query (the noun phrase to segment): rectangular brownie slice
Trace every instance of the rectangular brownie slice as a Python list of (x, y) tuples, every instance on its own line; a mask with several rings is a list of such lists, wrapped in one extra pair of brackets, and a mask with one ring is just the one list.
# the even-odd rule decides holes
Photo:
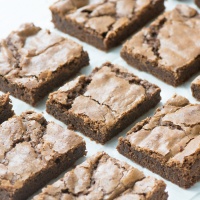
[(52, 20), (56, 28), (96, 47), (103, 50), (108, 50), (113, 47), (116, 46), (129, 36), (138, 30), (148, 22), (160, 14), (164, 9), (164, 0), (148, 0), (144, 1), (138, 0), (98, 0), (94, 1), (82, 0), (84, 1), (76, 0), (59, 0), (50, 7), (52, 14)]
[(197, 77), (192, 81), (191, 86), (192, 95), (198, 100), (200, 101), (200, 76)]
[(0, 96), (0, 124), (7, 120), (14, 115), (14, 111), (12, 110), (12, 106), (11, 101), (9, 97), (9, 93), (5, 94)]
[(65, 81), (70, 78), (80, 70), (84, 66), (88, 65), (89, 61), (88, 54), (84, 51), (82, 46), (66, 38), (64, 38), (56, 34), (52, 33), (48, 30), (44, 30), (32, 24), (22, 24), (18, 30), (14, 31), (5, 39), (0, 42), (0, 91), (9, 92), (14, 96), (32, 105), (34, 105), (41, 99), (56, 87), (61, 85)]
[(143, 173), (135, 168), (131, 166), (126, 163), (113, 158), (103, 152), (99, 152), (86, 160), (85, 162), (79, 165), (74, 169), (68, 172), (60, 179), (53, 184), (48, 186), (43, 189), (41, 193), (33, 198), (33, 200), (61, 199), (77, 200), (82, 199), (90, 199), (97, 200), (108, 199), (125, 200), (129, 199), (148, 200), (166, 200), (168, 196), (165, 190), (166, 186), (164, 182), (156, 179), (152, 177), (145, 177)]
[(57, 177), (61, 173), (69, 167), (79, 158), (85, 155), (85, 143), (82, 138), (73, 132), (62, 127), (52, 122), (47, 122), (43, 116), (32, 111), (28, 111), (18, 116), (14, 116), (0, 125), (0, 200), (6, 200), (10, 199), (15, 200), (24, 200), (46, 184), (52, 179)]
[(170, 99), (167, 102), (163, 107), (158, 109), (153, 116), (142, 121), (135, 125), (125, 138), (120, 137), (118, 146), (117, 148), (120, 153), (136, 162), (176, 184), (184, 188), (189, 188), (195, 183), (200, 180), (200, 108), (200, 104), (192, 104), (184, 97), (175, 95)]
[(157, 86), (139, 78), (120, 66), (109, 63), (105, 63), (99, 68), (95, 68), (90, 76), (79, 76), (74, 80), (67, 83), (57, 91), (50, 94), (46, 106), (47, 112), (68, 125), (73, 129), (77, 130), (96, 141), (103, 144), (136, 120), (140, 116), (156, 105), (160, 100), (160, 88)]
[(158, 78), (171, 85), (176, 86), (180, 85), (189, 78), (196, 72), (199, 71), (200, 57), (200, 43), (196, 42), (199, 40), (200, 24), (200, 16), (196, 10), (186, 5), (177, 5), (176, 8), (171, 11), (166, 12), (160, 16), (148, 27), (143, 29), (126, 42), (123, 46), (121, 53), (122, 58), (124, 58), (126, 62), (134, 67), (152, 74)]

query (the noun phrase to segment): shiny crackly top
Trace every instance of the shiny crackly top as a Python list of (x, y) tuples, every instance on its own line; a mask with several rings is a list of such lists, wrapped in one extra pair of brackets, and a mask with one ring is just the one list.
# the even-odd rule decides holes
[(13, 31), (6, 39), (0, 42), (0, 75), (6, 78), (10, 82), (24, 86), (30, 89), (37, 88), (39, 85), (48, 80), (52, 78), (52, 73), (56, 71), (65, 64), (70, 62), (77, 57), (79, 57), (82, 51), (82, 47), (76, 43), (68, 39), (62, 37), (56, 34), (52, 33), (48, 30), (43, 30), (33, 24), (23, 24), (17, 31)]
[(152, 152), (156, 153), (161, 160), (161, 162), (164, 162), (168, 165), (175, 163), (184, 164), (188, 160), (192, 161), (195, 156), (200, 150), (200, 104), (190, 104), (188, 100), (184, 97), (175, 95), (170, 99), (167, 102), (164, 106), (156, 111), (155, 115), (147, 120), (143, 125), (139, 125), (140, 128), (137, 131), (137, 125), (130, 131), (126, 137), (130, 144), (137, 148), (141, 149), (148, 152)]
[(92, 31), (101, 35), (105, 35), (108, 37), (112, 35), (115, 31), (128, 24), (133, 20), (142, 12), (147, 9), (158, 0), (95, 0), (91, 0), (89, 4), (87, 0), (82, 1), (76, 0), (60, 0), (53, 4), (50, 8), (52, 12), (58, 13), (64, 16), (68, 19), (74, 21), (79, 24)]
[(73, 132), (63, 128), (60, 126), (52, 122), (48, 123), (46, 121), (42, 115), (31, 111), (28, 111), (19, 116), (15, 116), (6, 121), (0, 125), (0, 186), (1, 190), (5, 189), (14, 190), (21, 188), (29, 178), (34, 177), (38, 173), (43, 170), (48, 169), (57, 157), (67, 152), (76, 146), (80, 145), (83, 141), (82, 138), (77, 135)]
[[(117, 160), (107, 155), (106, 153), (100, 152), (90, 158), (80, 165), (79, 165), (73, 170), (65, 174), (64, 177), (59, 180), (46, 188), (44, 188), (40, 194), (33, 199), (36, 200), (42, 200), (50, 198), (55, 199), (60, 199), (81, 200), (85, 199), (90, 200), (94, 199), (96, 200), (109, 199), (113, 199), (117, 197), (118, 200), (126, 199), (122, 197), (134, 196), (138, 199), (143, 199), (150, 192), (161, 182), (151, 177), (144, 178), (143, 173), (127, 164), (123, 162)], [(127, 191), (123, 194), (121, 194), (125, 191)]]
[(166, 12), (162, 15), (157, 18), (148, 28), (144, 28), (124, 44), (123, 49), (124, 50), (133, 55), (139, 57), (145, 57), (145, 59), (154, 64), (153, 65), (161, 67), (171, 71), (176, 72), (181, 68), (191, 63), (199, 56), (200, 48), (199, 38), (200, 26), (200, 17), (196, 10), (186, 5), (178, 5), (174, 10)]
[[(67, 108), (70, 100), (71, 102), (68, 112), (72, 112), (73, 114), (88, 117), (91, 121), (100, 123), (101, 121), (104, 127), (113, 125), (122, 117), (128, 112), (144, 102), (149, 94), (150, 95), (160, 89), (154, 85), (140, 79), (127, 71), (123, 68), (117, 65), (113, 65), (110, 63), (104, 63), (101, 68), (96, 68), (93, 72), (89, 77), (81, 76), (78, 77), (74, 80), (66, 84), (57, 91), (50, 94), (49, 98), (57, 103), (64, 105)], [(77, 92), (77, 93), (74, 99), (70, 96)], [(79, 88), (84, 88), (82, 92), (78, 92), (82, 89)]]

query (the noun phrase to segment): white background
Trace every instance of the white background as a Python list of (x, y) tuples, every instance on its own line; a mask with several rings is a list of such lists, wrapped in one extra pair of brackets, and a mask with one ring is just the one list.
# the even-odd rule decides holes
[[(20, 24), (27, 22), (32, 22), (36, 25), (50, 30), (59, 34), (65, 37), (73, 38), (65, 34), (61, 33), (60, 31), (56, 30), (51, 22), (51, 14), (48, 8), (55, 0), (0, 0), (0, 38), (4, 38), (13, 30), (18, 28)], [(144, 72), (139, 71), (129, 66), (120, 58), (120, 54), (121, 46), (118, 47), (106, 53), (95, 48), (74, 38), (73, 39), (83, 45), (84, 49), (88, 51), (90, 58), (90, 65), (82, 69), (80, 73), (85, 74), (89, 74), (95, 66), (100, 66), (103, 62), (108, 61), (122, 65), (141, 78), (149, 81), (156, 84), (160, 87), (162, 91), (161, 93), (162, 99), (160, 103), (157, 107), (162, 105), (169, 98), (175, 93), (182, 95), (188, 98), (193, 103), (197, 102), (191, 95), (190, 85), (191, 81), (199, 74), (197, 74), (184, 84), (179, 87), (175, 88), (164, 83), (153, 76), (148, 74)], [(89, 139), (85, 137), (80, 133), (77, 133), (84, 137), (86, 141), (87, 145), (88, 157), (94, 154), (99, 151), (105, 151), (110, 155), (120, 160), (125, 161), (131, 165), (143, 171), (147, 175), (155, 176), (156, 178), (163, 179), (157, 175), (127, 159), (118, 153), (116, 149), (117, 144), (117, 140), (119, 136), (125, 136), (126, 132), (137, 122), (153, 114), (155, 108), (146, 114), (139, 118), (139, 119), (126, 129), (104, 145), (97, 144)], [(200, 200), (200, 182), (196, 184), (192, 187), (186, 190), (179, 187), (175, 185), (168, 181), (164, 180), (167, 184), (167, 189), (169, 196), (169, 200)], [(34, 108), (23, 102), (13, 97), (11, 97), (13, 104), (14, 109), (16, 114), (19, 114), (24, 111), (31, 109), (39, 112), (43, 112), (46, 118), (51, 121), (55, 121), (65, 127), (67, 127), (64, 124), (56, 120), (45, 112), (45, 104), (47, 97), (42, 101)], [(173, 0), (169, 0), (165, 2), (166, 10), (171, 10), (178, 3), (182, 2), (190, 5), (196, 8), (192, 0), (185, 0), (179, 1)], [(80, 158), (76, 164), (83, 162), (87, 158)]]

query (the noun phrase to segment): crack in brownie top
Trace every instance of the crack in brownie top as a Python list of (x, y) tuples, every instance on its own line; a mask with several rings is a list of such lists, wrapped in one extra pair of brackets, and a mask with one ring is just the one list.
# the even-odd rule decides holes
[(145, 151), (154, 152), (161, 156), (161, 160), (163, 163), (163, 158), (169, 164), (174, 162), (182, 164), (187, 160), (189, 156), (197, 154), (200, 150), (200, 104), (190, 104), (188, 100), (183, 97), (176, 95), (168, 101), (164, 106), (156, 111), (155, 115), (149, 118), (138, 124), (128, 133), (126, 138), (130, 143), (138, 148), (142, 148)]
[(42, 83), (50, 79), (53, 73), (65, 64), (70, 62), (75, 58), (80, 56), (82, 51), (82, 47), (78, 44), (70, 40), (50, 32), (49, 30), (43, 30), (40, 28), (33, 25), (35, 24), (23, 24), (17, 31), (13, 31), (6, 39), (1, 41), (0, 46), (0, 75), (4, 77), (11, 82), (17, 83), (31, 89), (36, 88)]
[(0, 125), (0, 182), (1, 188), (20, 188), (26, 180), (33, 176), (55, 161), (58, 156), (65, 153), (69, 151), (77, 145), (83, 142), (82, 138), (77, 135), (73, 132), (65, 129), (58, 125), (52, 122), (48, 123), (42, 115), (31, 111), (27, 111), (19, 116), (15, 116)]
[(138, 199), (145, 199), (145, 195), (148, 195), (148, 193), (153, 191), (156, 186), (162, 182), (150, 177), (144, 177), (143, 173), (127, 164), (123, 162), (117, 160), (109, 156), (105, 152), (100, 152), (88, 159), (83, 163), (79, 165), (73, 170), (65, 174), (64, 177), (53, 184), (42, 190), (42, 193), (35, 197), (34, 200), (40, 199), (44, 199), (53, 197), (56, 199), (71, 199), (75, 200), (82, 199), (93, 199), (97, 200), (104, 199), (114, 199), (117, 197), (118, 200), (126, 199), (124, 197), (134, 196)]
[(115, 31), (128, 24), (139, 14), (146, 8), (150, 5), (155, 3), (158, 0), (99, 0), (94, 0), (89, 2), (84, 0), (82, 4), (77, 6), (76, 3), (80, 1), (72, 0), (60, 0), (51, 6), (50, 8), (52, 12), (58, 13), (66, 18), (75, 22), (85, 27), (92, 32), (97, 34), (103, 37), (109, 37), (109, 34), (112, 34), (112, 31)]
[(143, 29), (135, 35), (129, 40), (124, 44), (123, 48), (127, 49), (127, 51), (136, 56), (140, 58), (144, 57), (149, 62), (154, 63), (155, 66), (160, 66), (171, 71), (176, 72), (185, 66), (191, 63), (199, 56), (200, 48), (200, 43), (197, 42), (199, 38), (200, 26), (200, 19), (199, 15), (196, 10), (186, 5), (178, 5), (174, 10), (166, 12), (162, 15), (157, 18), (149, 27)]

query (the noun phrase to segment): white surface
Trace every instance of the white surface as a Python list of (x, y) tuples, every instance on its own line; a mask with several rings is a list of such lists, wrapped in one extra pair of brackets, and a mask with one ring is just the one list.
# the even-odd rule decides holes
[[(51, 14), (48, 7), (52, 4), (53, 0), (0, 0), (0, 38), (4, 38), (13, 30), (18, 28), (20, 24), (27, 22), (32, 22), (41, 27), (49, 29), (65, 37), (72, 38), (66, 34), (61, 33), (60, 31), (56, 30), (51, 22)], [(107, 53), (100, 51), (93, 47), (74, 38), (73, 39), (80, 43), (84, 46), (84, 49), (88, 51), (90, 58), (90, 65), (81, 70), (81, 73), (85, 74), (89, 74), (94, 66), (100, 66), (103, 62), (108, 61), (122, 65), (141, 78), (149, 81), (156, 84), (161, 87), (162, 92), (161, 93), (162, 98), (161, 102), (157, 107), (163, 104), (169, 98), (175, 93), (182, 95), (186, 97), (192, 102), (196, 102), (194, 98), (192, 97), (190, 87), (191, 81), (199, 74), (197, 74), (184, 84), (182, 86), (175, 88), (164, 83), (153, 76), (144, 72), (139, 71), (129, 66), (121, 59), (119, 54), (121, 47), (116, 48), (111, 51)], [(141, 117), (135, 122), (125, 130), (103, 146), (92, 141), (79, 133), (79, 134), (85, 138), (87, 144), (87, 148), (88, 152), (87, 157), (88, 157), (99, 151), (105, 151), (110, 155), (120, 160), (125, 161), (131, 165), (143, 171), (147, 175), (155, 176), (156, 178), (163, 179), (157, 175), (127, 159), (118, 153), (116, 149), (117, 143), (117, 138), (120, 136), (125, 136), (125, 133), (137, 122), (153, 114), (156, 109), (153, 109)], [(169, 196), (169, 200), (200, 200), (200, 182), (196, 184), (192, 187), (190, 189), (184, 190), (168, 181), (164, 180), (167, 184), (167, 189)], [(45, 104), (46, 98), (41, 102), (34, 108), (23, 102), (11, 96), (16, 114), (20, 114), (20, 113), (29, 109), (32, 109), (36, 111), (43, 112), (45, 116), (48, 120), (55, 121), (65, 127), (67, 127), (64, 124), (56, 120), (45, 112)], [(168, 11), (171, 9), (179, 2), (174, 0), (169, 0), (165, 3)], [(195, 7), (192, 0), (182, 1)], [(87, 158), (82, 158), (76, 163), (80, 163)]]

